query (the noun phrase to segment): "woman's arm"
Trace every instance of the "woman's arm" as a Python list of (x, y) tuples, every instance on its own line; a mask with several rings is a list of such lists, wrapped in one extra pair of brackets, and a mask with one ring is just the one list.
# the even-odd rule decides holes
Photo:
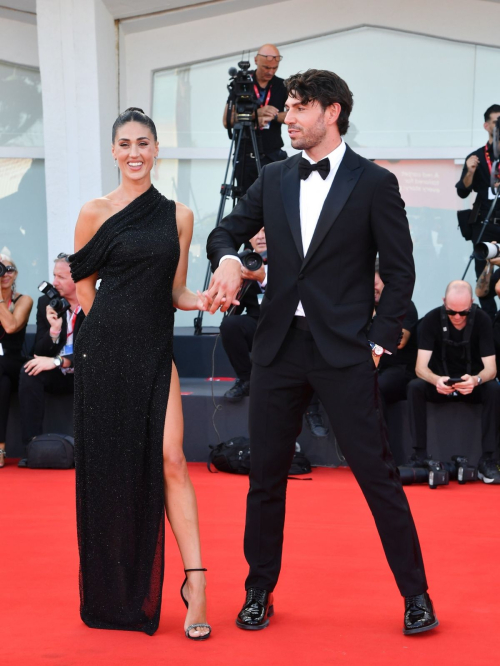
[[(96, 232), (100, 225), (100, 220), (99, 209), (92, 200), (83, 206), (78, 218), (75, 230), (75, 253), (77, 252), (89, 242)], [(77, 298), (85, 314), (88, 314), (93, 304), (96, 292), (95, 286), (99, 275), (95, 272), (94, 274), (77, 282), (76, 287)]]
[(14, 310), (11, 314), (5, 302), (0, 303), (0, 323), (4, 329), (6, 334), (13, 334), (24, 328), (28, 321), (34, 301), (28, 295), (22, 295), (14, 306)]
[(186, 285), (189, 249), (193, 233), (194, 217), (192, 211), (183, 204), (178, 202), (176, 204), (176, 218), (180, 247), (180, 257), (173, 283), (172, 294), (172, 298), (174, 307), (181, 310), (206, 310), (207, 306), (206, 299), (198, 292), (196, 294), (188, 289)]

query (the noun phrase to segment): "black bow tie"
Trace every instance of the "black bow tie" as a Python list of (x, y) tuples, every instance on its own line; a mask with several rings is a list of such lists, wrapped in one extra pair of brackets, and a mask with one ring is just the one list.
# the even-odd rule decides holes
[(328, 158), (324, 158), (317, 163), (313, 164), (303, 157), (302, 157), (299, 163), (299, 175), (301, 180), (306, 180), (313, 171), (317, 170), (324, 181), (328, 175), (330, 171), (330, 162)]

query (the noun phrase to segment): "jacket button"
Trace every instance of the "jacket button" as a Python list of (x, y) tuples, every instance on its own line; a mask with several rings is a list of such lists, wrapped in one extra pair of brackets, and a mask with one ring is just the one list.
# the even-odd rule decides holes
[(300, 273), (298, 277), (300, 281), (301, 280), (304, 279), (304, 274), (302, 273)]

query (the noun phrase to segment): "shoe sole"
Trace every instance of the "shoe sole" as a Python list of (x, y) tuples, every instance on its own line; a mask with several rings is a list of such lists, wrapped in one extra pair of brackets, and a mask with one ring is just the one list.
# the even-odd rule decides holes
[(256, 631), (264, 629), (269, 625), (269, 618), (274, 615), (274, 610), (272, 605), (268, 610), (267, 618), (263, 624), (257, 625), (249, 625), (241, 623), (236, 618), (236, 626), (241, 629), (246, 630)]
[(428, 631), (429, 631), (435, 628), (439, 625), (439, 622), (436, 617), (436, 621), (432, 624), (428, 626), (420, 628), (407, 630), (409, 629), (403, 629), (403, 634), (406, 635), (411, 635), (421, 633)]
[(491, 478), (485, 476), (481, 473), (479, 471), (478, 475), (478, 479), (483, 481), (484, 483), (488, 484), (492, 484), (496, 485), (500, 484), (500, 480), (491, 479)]

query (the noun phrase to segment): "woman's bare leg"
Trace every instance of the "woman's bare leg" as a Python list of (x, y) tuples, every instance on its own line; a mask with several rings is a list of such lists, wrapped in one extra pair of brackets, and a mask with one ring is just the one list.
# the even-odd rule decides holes
[[(189, 475), (183, 449), (183, 417), (179, 378), (175, 364), (172, 364), (172, 372), (170, 390), (165, 422), (163, 446), (163, 460), (166, 513), (178, 545), (185, 569), (203, 568), (201, 553), (196, 496)], [(206, 623), (205, 576), (203, 572), (190, 572), (184, 590), (184, 595), (189, 604), (189, 608), (186, 617), (184, 628), (194, 623)], [(195, 637), (208, 633), (208, 629), (202, 628), (198, 630), (191, 630), (189, 634)]]

